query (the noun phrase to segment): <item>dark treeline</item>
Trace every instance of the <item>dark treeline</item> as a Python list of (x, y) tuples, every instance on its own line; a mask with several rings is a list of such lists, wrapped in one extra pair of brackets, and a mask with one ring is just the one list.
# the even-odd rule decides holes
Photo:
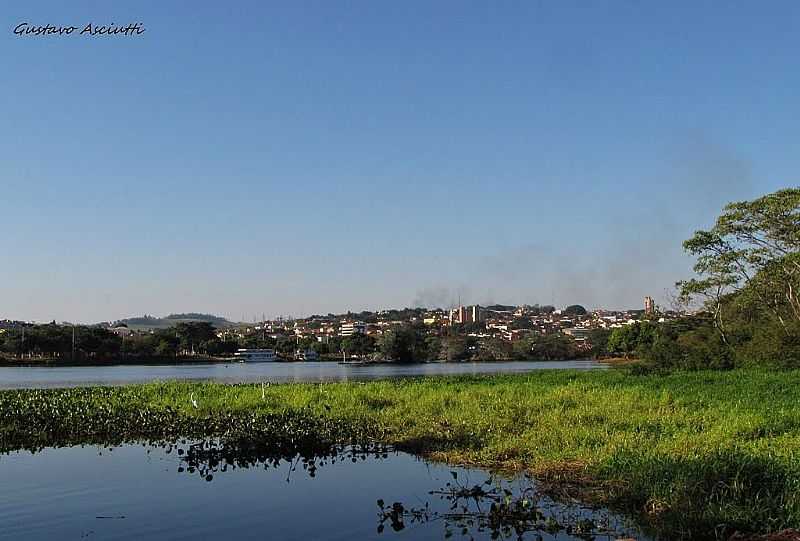
[(465, 361), (541, 360), (563, 360), (575, 358), (580, 355), (575, 341), (570, 337), (561, 334), (539, 335), (532, 335), (520, 340), (512, 342), (495, 337), (490, 338), (474, 336), (468, 334), (474, 324), (450, 326), (444, 335), (428, 334), (422, 325), (404, 325), (393, 328), (383, 333), (375, 343), (374, 356), (399, 362), (417, 362), (426, 360)]
[(0, 332), (0, 357), (8, 361), (24, 361), (51, 360), (59, 362), (93, 363), (108, 362), (135, 362), (151, 360), (190, 360), (205, 357), (230, 357), (238, 348), (272, 348), (286, 358), (291, 358), (297, 349), (313, 349), (323, 354), (340, 352), (343, 340), (357, 352), (370, 352), (375, 342), (364, 335), (350, 339), (333, 338), (329, 344), (321, 344), (313, 339), (297, 339), (287, 336), (272, 337), (256, 333), (241, 337), (230, 337), (220, 338), (214, 325), (209, 322), (180, 322), (169, 328), (137, 333), (130, 333), (124, 336), (104, 327), (79, 325), (71, 326), (53, 324), (16, 326)]
[(468, 335), (471, 331), (482, 330), (476, 323), (449, 326), (443, 335), (433, 334), (421, 324), (410, 323), (393, 327), (376, 337), (358, 334), (343, 338), (334, 336), (325, 343), (320, 343), (310, 339), (300, 340), (300, 347), (313, 349), (323, 356), (341, 355), (343, 351), (348, 356), (377, 360), (388, 360), (404, 363), (422, 362), (432, 360), (459, 361), (551, 360), (572, 359), (580, 355), (575, 342), (571, 337), (559, 334), (541, 336), (533, 335), (522, 340), (511, 342), (495, 337), (489, 338)]
[(170, 329), (155, 330), (151, 333), (122, 336), (109, 329), (95, 326), (35, 325), (15, 326), (0, 334), (0, 351), (6, 359), (24, 360), (47, 359), (80, 362), (100, 362), (124, 360), (163, 359), (202, 355), (223, 355), (232, 353), (239, 347), (238, 343), (219, 340), (213, 326), (206, 322), (178, 323)]

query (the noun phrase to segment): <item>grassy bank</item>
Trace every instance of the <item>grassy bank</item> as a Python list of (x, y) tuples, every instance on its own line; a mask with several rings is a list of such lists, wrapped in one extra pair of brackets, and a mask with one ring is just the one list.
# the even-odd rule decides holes
[(528, 469), (545, 479), (622, 508), (642, 514), (649, 523), (675, 537), (723, 537), (736, 530), (764, 532), (800, 526), (800, 372), (771, 373), (756, 371), (682, 373), (665, 376), (633, 376), (617, 370), (584, 372), (561, 370), (536, 372), (526, 375), (417, 379), (363, 383), (297, 384), (273, 386), (169, 383), (117, 388), (44, 391), (8, 391), (0, 393), (0, 446), (4, 448), (145, 437), (154, 438), (181, 435), (220, 435), (315, 442), (318, 435), (327, 441), (381, 441), (437, 459), (492, 467)]

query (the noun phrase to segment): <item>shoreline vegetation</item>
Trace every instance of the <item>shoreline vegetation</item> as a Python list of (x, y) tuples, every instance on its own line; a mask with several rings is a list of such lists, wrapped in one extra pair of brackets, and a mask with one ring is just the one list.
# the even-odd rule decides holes
[(552, 490), (637, 516), (644, 526), (670, 538), (728, 538), (736, 532), (762, 534), (800, 526), (800, 371), (733, 370), (637, 375), (625, 370), (590, 371), (548, 370), (521, 375), (416, 378), (384, 381), (277, 385), (170, 382), (107, 388), (0, 391), (0, 452), (51, 446), (206, 437), (232, 442), (239, 447), (270, 442), (288, 453), (309, 449), (316, 454), (335, 444), (386, 445), (439, 461), (501, 470), (529, 472)]

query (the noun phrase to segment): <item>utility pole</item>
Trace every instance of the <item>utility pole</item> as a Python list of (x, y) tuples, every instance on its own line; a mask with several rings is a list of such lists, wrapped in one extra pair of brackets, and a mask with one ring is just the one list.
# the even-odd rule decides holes
[(72, 361), (76, 360), (75, 359), (75, 326), (73, 323), (72, 328)]

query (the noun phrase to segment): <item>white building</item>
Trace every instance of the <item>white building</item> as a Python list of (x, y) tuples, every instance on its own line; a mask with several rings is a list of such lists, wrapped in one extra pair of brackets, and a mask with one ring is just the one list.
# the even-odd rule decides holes
[(340, 336), (345, 337), (351, 336), (354, 334), (366, 334), (367, 330), (367, 325), (363, 322), (348, 322), (342, 324), (340, 328)]

